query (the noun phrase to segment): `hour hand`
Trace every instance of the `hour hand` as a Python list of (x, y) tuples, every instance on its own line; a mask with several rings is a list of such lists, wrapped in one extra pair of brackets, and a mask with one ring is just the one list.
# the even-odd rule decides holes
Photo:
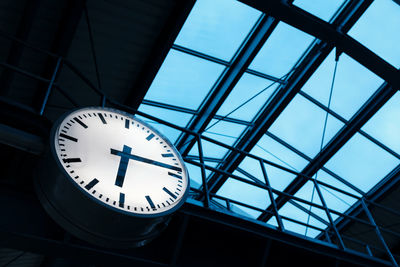
[[(122, 187), (125, 177), (129, 161), (129, 157), (123, 155), (127, 155), (124, 153), (130, 154), (131, 151), (131, 147), (124, 145), (123, 150), (120, 161), (118, 169), (116, 178), (115, 185), (118, 186)], [(110, 152), (113, 154), (115, 153)]]
[(132, 154), (129, 152), (122, 151), (122, 152), (111, 148), (111, 154), (121, 156), (121, 158), (126, 157), (133, 160), (139, 161), (157, 166), (173, 170), (177, 171), (181, 171), (183, 170), (179, 167), (178, 167), (161, 162), (146, 158)]

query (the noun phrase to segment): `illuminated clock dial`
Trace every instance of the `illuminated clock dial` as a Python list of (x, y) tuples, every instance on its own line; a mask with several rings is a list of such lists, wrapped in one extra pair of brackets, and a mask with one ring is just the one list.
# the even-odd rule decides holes
[(171, 211), (180, 205), (188, 188), (188, 175), (184, 164), (178, 152), (169, 141), (151, 126), (126, 113), (112, 109), (94, 108), (84, 108), (68, 114), (59, 124), (54, 135), (54, 148), (59, 161), (71, 180), (87, 194), (92, 198), (114, 209), (125, 212), (142, 215), (155, 215)]

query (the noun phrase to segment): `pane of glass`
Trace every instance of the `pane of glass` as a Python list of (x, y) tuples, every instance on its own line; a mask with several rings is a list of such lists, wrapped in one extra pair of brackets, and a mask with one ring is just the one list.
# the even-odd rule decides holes
[[(267, 160), (271, 161), (282, 166), (293, 170), (299, 172), (308, 164), (308, 161), (298, 155), (287, 148), (266, 135), (264, 135), (250, 152), (250, 153), (260, 157)], [(295, 175), (284, 171), (266, 164), (265, 166), (270, 183), (273, 188), (282, 191), (293, 179)]]
[[(147, 105), (141, 104), (138, 110), (145, 113), (174, 124), (178, 126), (184, 127), (189, 121), (192, 116), (191, 114), (184, 113), (167, 109), (155, 107)], [(181, 133), (181, 131), (175, 129), (170, 127), (148, 119), (141, 116), (137, 116), (141, 119), (149, 123), (153, 126), (163, 134), (173, 143), (175, 142)]]
[[(378, 88), (382, 84), (383, 80), (354, 60), (345, 54), (342, 54), (339, 59), (337, 69), (334, 86), (332, 93), (331, 105), (330, 108), (337, 113), (346, 119), (349, 120), (365, 102)], [(302, 90), (326, 106), (328, 106), (331, 85), (333, 77), (335, 62), (335, 51), (332, 51), (317, 70), (311, 77), (304, 86)]]
[(232, 211), (242, 216), (249, 217), (247, 218), (257, 219), (261, 213), (261, 212), (242, 206), (234, 204), (231, 204), (231, 211)]
[(213, 139), (214, 140), (224, 143), (228, 145), (233, 145), (234, 143), (241, 134), (246, 127), (246, 126), (234, 123), (223, 121), (218, 121), (215, 119), (213, 119), (206, 128), (207, 129), (204, 133), (204, 136), (206, 136)]
[[(360, 197), (362, 196), (356, 191), (351, 188), (338, 180), (329, 174), (322, 170), (319, 170), (315, 176), (314, 174), (314, 178), (315, 178), (319, 181), (326, 183), (335, 187), (357, 196)], [(352, 202), (352, 197), (350, 197), (346, 195), (344, 200), (349, 203)], [(338, 191), (328, 188), (327, 189), (336, 194), (337, 192), (339, 195)]]
[[(274, 134), (310, 157), (314, 157), (320, 150), (321, 142), (322, 138), (326, 112), (321, 109), (300, 95), (297, 95), (270, 128), (270, 132)], [(324, 146), (332, 138), (343, 125), (342, 123), (332, 116), (328, 116), (326, 131), (324, 139)]]
[(187, 163), (185, 164), (188, 170), (190, 181), (190, 186), (198, 189), (202, 185), (201, 168), (197, 166), (192, 164)]
[(232, 57), (243, 41), (257, 20), (261, 13), (260, 12), (237, 1), (229, 0), (203, 0), (197, 1), (176, 40), (175, 43), (203, 53), (229, 61)]
[[(222, 159), (224, 156), (229, 150), (223, 147), (208, 141), (204, 140), (203, 139), (201, 143), (202, 145), (203, 153), (203, 157), (208, 157)], [(198, 143), (196, 142), (194, 146), (192, 148), (189, 153), (190, 156), (199, 156)]]
[(341, 6), (345, 1), (346, 0), (323, 0), (325, 1), (317, 0), (295, 0), (293, 4), (306, 11), (326, 21), (329, 21), (335, 13)]
[[(270, 202), (268, 196), (268, 192), (262, 188), (256, 187), (240, 181), (230, 178), (223, 185), (218, 191), (217, 194), (218, 195), (234, 200), (256, 207), (262, 209), (264, 209), (269, 206)], [(252, 217), (258, 216), (260, 212), (258, 211), (247, 209), (246, 212), (253, 216)]]
[(224, 66), (205, 60), (171, 49), (162, 65), (146, 95), (145, 99), (193, 109), (197, 109), (202, 101), (208, 93), (223, 70)]
[(399, 121), (400, 115), (400, 94), (398, 91), (374, 116), (370, 119), (362, 129), (389, 147), (396, 152), (400, 154), (400, 125)]
[(242, 169), (248, 173), (262, 182), (264, 182), (264, 178), (259, 161), (249, 157), (245, 157), (243, 161), (240, 163), (238, 167)]
[[(244, 73), (241, 78), (218, 111), (217, 110), (217, 115), (225, 116), (230, 113), (229, 117), (249, 121), (253, 120), (254, 117), (262, 106), (266, 103), (270, 96), (275, 90), (279, 84), (274, 84), (269, 80), (250, 74)], [(247, 102), (246, 104), (243, 103)], [(244, 104), (243, 106), (240, 105)], [(235, 111), (232, 113), (230, 112)]]
[(374, 1), (349, 32), (349, 35), (357, 40), (380, 56), (387, 61), (398, 68), (400, 67), (400, 51), (397, 46), (400, 42), (400, 5), (396, 4), (395, 1), (389, 0), (380, 0), (378, 1)]
[[(295, 196), (302, 199), (322, 206), (322, 203), (316, 190), (315, 190), (313, 182), (309, 181), (293, 196)], [(312, 212), (326, 222), (329, 222), (329, 220), (324, 209), (319, 209), (321, 208), (311, 206), (311, 210), (309, 205), (299, 201), (294, 201), (298, 204), (306, 208), (307, 210)], [(310, 216), (306, 213), (306, 218), (307, 218), (304, 222), (309, 223), (309, 224), (323, 228), (325, 228), (325, 224), (320, 221), (314, 217)]]
[[(289, 203), (287, 203), (279, 210), (279, 214), (295, 220), (300, 222), (307, 223), (310, 225), (321, 228), (322, 229), (327, 228), (325, 224), (311, 217), (308, 220), (308, 214), (295, 206)], [(305, 235), (310, 237), (314, 237), (320, 233), (320, 231), (305, 226), (300, 224), (283, 219), (283, 222), (285, 229), (299, 234), (304, 236)], [(313, 210), (314, 213), (318, 213), (318, 216), (324, 212), (322, 210), (315, 208)]]
[(333, 171), (365, 192), (369, 191), (374, 186), (387, 174), (400, 163), (400, 161), (378, 146), (371, 142), (369, 140), (357, 133), (327, 162), (326, 167)]
[(314, 38), (313, 37), (282, 22), (280, 22), (252, 62), (249, 68), (270, 75), (280, 78), (281, 77), (289, 72), (311, 43)]

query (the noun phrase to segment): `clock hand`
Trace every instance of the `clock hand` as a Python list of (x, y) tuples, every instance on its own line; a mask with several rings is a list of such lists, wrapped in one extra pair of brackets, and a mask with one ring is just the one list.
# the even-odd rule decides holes
[(126, 173), (127, 168), (129, 160), (129, 158), (128, 156), (131, 152), (131, 147), (124, 145), (123, 150), (123, 152), (118, 156), (121, 156), (116, 178), (115, 185), (118, 186), (122, 187)]
[(123, 158), (128, 158), (134, 160), (139, 161), (157, 166), (181, 172), (183, 170), (179, 167), (178, 167), (164, 163), (153, 160), (139, 156), (132, 154), (131, 155), (129, 150), (129, 152), (123, 151), (122, 152), (111, 148), (111, 154), (119, 156), (121, 156), (121, 160)]

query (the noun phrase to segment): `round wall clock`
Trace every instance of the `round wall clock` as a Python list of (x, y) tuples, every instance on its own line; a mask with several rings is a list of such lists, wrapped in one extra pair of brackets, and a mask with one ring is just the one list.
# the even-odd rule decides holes
[(66, 114), (55, 123), (51, 132), (49, 149), (39, 167), (35, 180), (37, 192), (43, 205), (52, 218), (73, 235), (95, 244), (111, 247), (130, 247), (142, 245), (157, 236), (166, 226), (172, 213), (183, 204), (187, 196), (189, 185), (188, 172), (180, 155), (171, 143), (153, 127), (129, 114), (115, 109), (95, 107), (89, 107), (72, 111)]

